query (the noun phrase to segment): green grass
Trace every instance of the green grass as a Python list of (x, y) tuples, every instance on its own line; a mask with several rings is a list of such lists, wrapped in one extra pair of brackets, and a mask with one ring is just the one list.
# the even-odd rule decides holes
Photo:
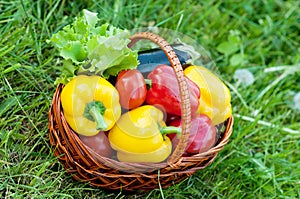
[[(251, 0), (247, 1), (203, 1), (199, 4), (194, 1), (181, 1), (169, 0), (147, 1), (120, 0), (116, 1), (20, 0), (0, 1), (0, 198), (7, 198), (215, 198), (300, 198), (300, 111), (293, 109), (293, 94), (300, 91), (300, 70), (287, 75), (276, 81), (291, 65), (300, 67), (300, 5), (299, 1), (266, 0), (262, 1)], [(112, 192), (93, 187), (83, 183), (73, 181), (71, 177), (64, 173), (63, 168), (52, 153), (48, 138), (47, 115), (55, 88), (54, 83), (55, 79), (60, 73), (60, 61), (55, 50), (46, 41), (54, 33), (70, 22), (84, 8), (97, 12), (103, 21), (127, 29), (143, 27), (154, 24), (160, 27), (176, 30), (190, 36), (210, 52), (218, 67), (218, 71), (231, 89), (233, 109), (235, 116), (234, 131), (229, 143), (221, 152), (213, 163), (186, 180), (163, 190), (156, 189), (147, 193), (134, 193), (129, 195), (120, 191)], [(247, 87), (238, 84), (233, 78), (234, 70), (242, 68), (249, 69), (255, 76), (255, 83)], [(283, 70), (267, 72), (267, 68), (284, 66)]]

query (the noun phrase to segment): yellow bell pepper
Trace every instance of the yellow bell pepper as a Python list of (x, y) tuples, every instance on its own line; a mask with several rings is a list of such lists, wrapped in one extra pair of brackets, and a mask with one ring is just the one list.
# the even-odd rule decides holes
[(93, 76), (79, 75), (74, 78), (66, 84), (61, 93), (61, 98), (62, 106), (65, 118), (68, 123), (73, 130), (79, 134), (87, 136), (91, 136), (96, 135), (100, 131), (106, 131), (111, 129), (114, 125), (116, 121), (120, 118), (121, 112), (121, 107), (119, 103), (119, 95), (117, 91), (113, 85), (109, 82), (103, 78), (98, 76)]
[(110, 131), (108, 135), (109, 140), (112, 147), (114, 149), (117, 151), (117, 157), (119, 161), (130, 162), (159, 162), (163, 161), (171, 154), (172, 148), (172, 144), (169, 138), (164, 134), (172, 132), (175, 133), (180, 133), (182, 129), (175, 127), (167, 127), (163, 120), (163, 112), (155, 107), (150, 105), (144, 105), (130, 111), (122, 115), (115, 125)]
[(226, 85), (214, 74), (206, 68), (202, 66), (189, 66), (184, 70), (184, 74), (195, 83), (199, 86), (201, 92), (201, 96), (199, 100), (200, 104), (197, 112), (202, 113), (200, 114), (205, 114), (210, 117), (214, 125), (222, 123), (232, 115), (231, 98), (230, 92)]
[(117, 157), (119, 161), (124, 162), (161, 162), (165, 160), (170, 154), (172, 150), (172, 144), (169, 138), (165, 136), (165, 142), (162, 143), (161, 147), (154, 151), (146, 153), (133, 153), (118, 151), (117, 153)]

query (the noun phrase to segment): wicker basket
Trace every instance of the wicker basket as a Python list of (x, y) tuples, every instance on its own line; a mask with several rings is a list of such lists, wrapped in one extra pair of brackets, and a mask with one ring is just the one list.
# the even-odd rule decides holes
[(54, 95), (49, 115), (49, 124), (50, 144), (52, 145), (54, 154), (59, 160), (67, 171), (74, 178), (79, 181), (88, 182), (92, 185), (112, 190), (119, 189), (130, 191), (143, 190), (151, 190), (160, 187), (164, 188), (179, 182), (192, 175), (198, 170), (204, 168), (214, 160), (218, 153), (227, 143), (232, 132), (233, 120), (232, 116), (224, 123), (225, 127), (218, 140), (215, 146), (208, 151), (203, 153), (194, 155), (187, 157), (182, 157), (188, 141), (189, 131), (191, 119), (189, 98), (187, 84), (184, 78), (182, 67), (176, 55), (170, 45), (163, 39), (157, 35), (147, 32), (133, 34), (129, 47), (132, 47), (135, 43), (141, 39), (147, 39), (157, 44), (166, 54), (176, 74), (180, 89), (182, 106), (182, 135), (178, 145), (166, 162), (158, 163), (134, 163), (120, 162), (116, 160), (100, 156), (91, 149), (85, 146), (75, 132), (70, 128), (65, 119), (61, 108), (60, 95), (64, 85), (58, 85)]

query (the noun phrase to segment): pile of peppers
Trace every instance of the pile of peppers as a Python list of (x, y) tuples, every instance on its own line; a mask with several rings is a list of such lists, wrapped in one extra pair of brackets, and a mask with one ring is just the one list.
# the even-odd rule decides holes
[[(104, 157), (113, 158), (123, 162), (150, 162), (155, 163), (165, 161), (176, 147), (180, 138), (181, 130), (181, 102), (179, 88), (174, 70), (168, 65), (162, 64), (155, 67), (146, 77), (137, 69), (120, 71), (114, 83), (99, 76), (78, 75), (65, 85), (61, 94), (61, 102), (65, 118), (69, 125), (82, 139), (84, 144)], [(221, 124), (232, 115), (229, 90), (220, 79), (207, 69), (201, 66), (189, 66), (184, 69), (185, 79), (189, 89), (192, 120), (189, 139), (184, 155), (186, 156), (205, 152), (214, 146), (217, 140), (216, 125)]]

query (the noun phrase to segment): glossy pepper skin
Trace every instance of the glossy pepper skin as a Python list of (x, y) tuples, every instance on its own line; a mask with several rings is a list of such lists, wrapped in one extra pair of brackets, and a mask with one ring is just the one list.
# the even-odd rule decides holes
[(111, 147), (107, 136), (105, 132), (100, 131), (99, 133), (93, 136), (84, 136), (79, 134), (79, 137), (84, 144), (93, 150), (100, 155), (106, 157), (110, 158), (111, 157), (113, 153), (113, 149)]
[(131, 69), (133, 70), (124, 70), (119, 73), (117, 77), (117, 81), (115, 86), (119, 93), (121, 106), (126, 109), (132, 109), (142, 105), (145, 100), (147, 92), (147, 89), (145, 81), (143, 76), (141, 72), (136, 69)]
[(198, 111), (199, 113), (204, 114), (210, 117), (214, 125), (222, 123), (232, 115), (231, 101), (231, 97), (230, 92), (226, 85), (215, 75), (211, 71), (206, 68), (202, 66), (189, 66), (184, 70), (184, 74), (190, 79), (198, 85), (201, 91), (201, 97), (199, 100), (200, 105)]
[[(146, 103), (160, 107), (166, 111), (167, 113), (180, 116), (181, 114), (181, 104), (180, 93), (178, 83), (176, 78), (175, 73), (171, 67), (167, 65), (159, 65), (146, 77), (151, 80), (151, 88), (148, 90), (146, 98)], [(187, 82), (189, 88), (191, 108), (191, 114), (193, 115), (197, 110), (199, 106), (200, 90), (198, 86), (193, 82), (187, 78), (185, 78)]]
[(123, 114), (117, 122), (115, 126), (109, 131), (108, 137), (111, 145), (113, 149), (117, 151), (117, 157), (119, 161), (128, 162), (159, 162), (163, 161), (171, 154), (172, 148), (172, 144), (168, 137), (162, 134), (163, 129), (167, 128), (163, 120), (163, 112), (153, 106), (149, 105), (144, 105)]
[[(194, 116), (191, 121), (190, 131), (188, 143), (185, 152), (188, 154), (195, 154), (205, 152), (212, 148), (216, 142), (217, 135), (216, 134), (216, 128), (212, 123), (211, 119), (207, 116), (203, 114), (199, 114), (199, 115)], [(173, 147), (176, 147), (179, 141), (178, 136), (175, 134), (169, 134), (168, 136), (172, 139)], [(170, 124), (170, 126), (182, 127), (181, 126), (181, 119), (174, 119)]]
[(100, 131), (106, 131), (112, 128), (121, 115), (121, 107), (119, 103), (119, 95), (117, 91), (112, 84), (103, 78), (98, 76), (93, 76), (79, 75), (74, 78), (69, 82), (65, 86), (62, 91), (61, 96), (61, 101), (64, 114), (66, 120), (72, 129), (79, 134), (87, 136), (91, 136), (96, 135)]

